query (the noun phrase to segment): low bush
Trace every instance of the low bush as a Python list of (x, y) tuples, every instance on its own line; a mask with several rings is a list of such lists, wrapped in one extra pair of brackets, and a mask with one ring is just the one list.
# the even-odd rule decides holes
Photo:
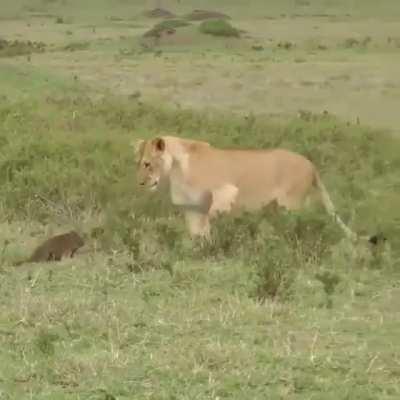
[(202, 22), (199, 26), (200, 33), (209, 34), (214, 36), (227, 37), (240, 37), (240, 31), (234, 27), (227, 21), (223, 19), (211, 19)]
[[(400, 146), (398, 140), (388, 135), (357, 125), (343, 124), (330, 115), (311, 115), (308, 119), (296, 118), (284, 123), (271, 122), (265, 117), (244, 118), (181, 110), (170, 110), (154, 105), (145, 104), (111, 96), (95, 102), (84, 96), (49, 97), (44, 101), (13, 103), (4, 100), (0, 105), (0, 205), (6, 219), (25, 218), (46, 223), (56, 218), (78, 218), (83, 213), (108, 213), (112, 221), (114, 236), (119, 236), (121, 245), (129, 248), (130, 237), (135, 237), (134, 227), (141, 222), (136, 215), (143, 215), (157, 226), (152, 233), (166, 250), (179, 253), (180, 240), (187, 236), (179, 211), (171, 206), (167, 197), (149, 195), (138, 189), (135, 180), (135, 167), (132, 148), (128, 145), (135, 136), (144, 138), (171, 131), (180, 136), (205, 140), (219, 147), (252, 148), (284, 147), (304, 154), (316, 164), (340, 215), (356, 232), (373, 234), (383, 231), (390, 242), (397, 241), (399, 226), (393, 204), (399, 200), (398, 179)], [(242, 215), (237, 217), (223, 216), (213, 223), (213, 243), (196, 247), (196, 251), (200, 256), (213, 257), (238, 256), (243, 249), (250, 248), (263, 239), (271, 226), (258, 226), (260, 220), (267, 220), (294, 249), (301, 242), (302, 257), (306, 260), (312, 257), (323, 258), (331, 243), (343, 235), (323, 210), (302, 211), (298, 213), (287, 213), (280, 210), (276, 213)]]

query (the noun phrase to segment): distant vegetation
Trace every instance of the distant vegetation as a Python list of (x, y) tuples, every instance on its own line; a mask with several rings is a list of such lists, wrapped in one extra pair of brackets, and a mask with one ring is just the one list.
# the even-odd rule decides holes
[(208, 34), (215, 36), (228, 37), (240, 37), (240, 31), (232, 26), (228, 21), (221, 19), (212, 19), (208, 20), (202, 22), (199, 26), (199, 30), (203, 33)]
[(28, 40), (12, 40), (14, 41), (4, 39), (0, 39), (0, 57), (12, 57), (34, 53), (40, 53), (44, 52), (46, 47), (45, 43), (41, 42), (35, 42)]
[(184, 16), (187, 20), (196, 21), (202, 21), (210, 19), (231, 19), (229, 18), (231, 17), (226, 14), (219, 12), (215, 11), (203, 10), (193, 10), (193, 11), (189, 13)]

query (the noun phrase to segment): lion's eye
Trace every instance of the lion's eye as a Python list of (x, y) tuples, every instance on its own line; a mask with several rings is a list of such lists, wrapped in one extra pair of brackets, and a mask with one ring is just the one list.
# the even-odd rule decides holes
[(146, 169), (150, 167), (150, 162), (144, 162), (143, 164)]

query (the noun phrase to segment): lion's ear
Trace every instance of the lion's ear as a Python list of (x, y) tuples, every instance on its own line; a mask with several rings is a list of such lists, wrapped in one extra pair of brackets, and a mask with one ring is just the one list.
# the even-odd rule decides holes
[(152, 142), (153, 146), (156, 151), (161, 153), (164, 152), (165, 148), (165, 140), (163, 138), (159, 137), (157, 138), (155, 138)]
[(134, 148), (134, 156), (136, 160), (137, 160), (143, 148), (145, 141), (142, 139), (138, 139), (136, 140), (135, 140), (130, 143), (133, 148)]

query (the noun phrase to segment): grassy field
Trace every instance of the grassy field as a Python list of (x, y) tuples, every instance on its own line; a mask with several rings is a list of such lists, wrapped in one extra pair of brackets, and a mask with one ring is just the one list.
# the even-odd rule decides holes
[[(400, 81), (398, 75), (400, 36), (398, 30), (399, 2), (386, 0), (377, 7), (374, 1), (305, 0), (267, 1), (219, 1), (217, 8), (212, 1), (190, 2), (165, 1), (160, 4), (174, 12), (180, 19), (195, 8), (215, 8), (230, 15), (233, 26), (244, 31), (241, 38), (214, 38), (200, 33), (195, 22), (157, 40), (142, 40), (141, 35), (153, 27), (159, 19), (144, 18), (142, 12), (156, 5), (157, 1), (92, 1), (62, 0), (25, 2), (17, 0), (13, 2), (4, 1), (8, 6), (2, 7), (0, 37), (10, 40), (22, 40), (43, 41), (47, 46), (44, 53), (2, 59), (1, 68), (13, 67), (32, 67), (49, 72), (67, 80), (77, 79), (97, 90), (101, 88), (123, 95), (140, 94), (145, 100), (166, 102), (173, 105), (202, 109), (210, 107), (237, 113), (251, 111), (258, 114), (291, 115), (301, 109), (317, 112), (328, 111), (353, 122), (358, 120), (366, 124), (398, 131), (399, 122), (397, 104), (400, 98)], [(0, 75), (7, 76), (1, 69)]]
[[(400, 182), (399, 101), (400, 4), (396, 1), (353, 0), (215, 1), (34, 0), (2, 1), (0, 15), (0, 400), (7, 399), (154, 399), (325, 399), (398, 399), (400, 395)], [(167, 133), (207, 140), (218, 146), (255, 147), (283, 146), (303, 153), (315, 162), (343, 219), (359, 234), (384, 233), (388, 240), (376, 247), (362, 244), (352, 247), (320, 209), (295, 213), (264, 211), (255, 214), (221, 218), (213, 228), (213, 242), (207, 245), (189, 241), (180, 213), (162, 196), (143, 193), (136, 187), (131, 140)], [(172, 11), (181, 20), (195, 8), (228, 13), (232, 26), (240, 31), (239, 37), (216, 37), (200, 32), (200, 21), (177, 27), (174, 33), (157, 38), (142, 36), (162, 20), (145, 17), (142, 12), (160, 6)], [(12, 266), (46, 237), (75, 227), (88, 243), (77, 257), (57, 263)]]

